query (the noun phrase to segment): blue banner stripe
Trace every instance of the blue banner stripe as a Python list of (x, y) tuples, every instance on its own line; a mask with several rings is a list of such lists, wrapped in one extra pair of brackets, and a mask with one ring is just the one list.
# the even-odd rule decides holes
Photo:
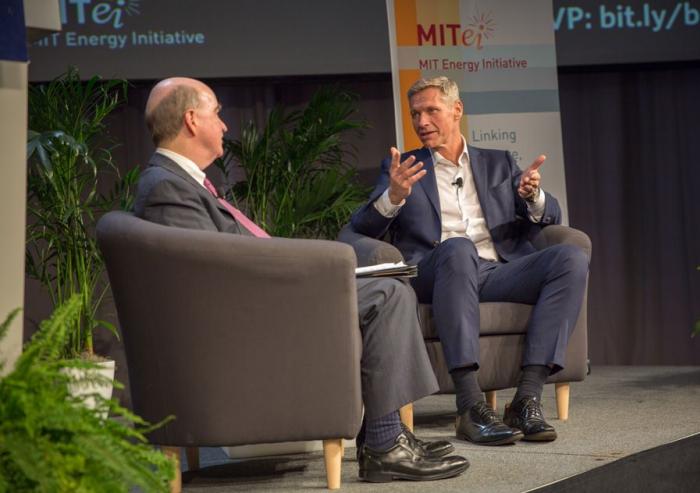
[(460, 92), (466, 115), (489, 114), (518, 113), (559, 112), (559, 98), (557, 90), (523, 90), (519, 91)]

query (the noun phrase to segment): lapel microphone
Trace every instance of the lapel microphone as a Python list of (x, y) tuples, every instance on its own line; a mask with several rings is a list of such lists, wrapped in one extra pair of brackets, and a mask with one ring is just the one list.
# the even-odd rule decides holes
[(462, 177), (458, 177), (450, 184), (457, 187), (458, 189), (463, 187), (463, 179)]

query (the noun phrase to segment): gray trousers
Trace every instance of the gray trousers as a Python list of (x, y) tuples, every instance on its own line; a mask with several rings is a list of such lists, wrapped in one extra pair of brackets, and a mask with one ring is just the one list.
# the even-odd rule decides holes
[(436, 392), (439, 387), (428, 358), (418, 321), (416, 299), (412, 288), (401, 281), (389, 278), (378, 279), (357, 279), (358, 301), (358, 310), (363, 342), (363, 351), (361, 363), (363, 398), (366, 418), (377, 418), (397, 410), (404, 405)]

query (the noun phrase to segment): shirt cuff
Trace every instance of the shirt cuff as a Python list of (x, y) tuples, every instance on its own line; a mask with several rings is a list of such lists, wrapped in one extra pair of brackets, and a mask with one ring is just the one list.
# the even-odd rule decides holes
[(373, 204), (376, 210), (383, 216), (387, 218), (391, 218), (395, 217), (398, 213), (400, 209), (405, 203), (405, 199), (401, 201), (401, 203), (397, 205), (392, 204), (390, 200), (389, 195), (388, 188)]
[(539, 194), (537, 198), (534, 202), (527, 202), (528, 213), (530, 218), (533, 222), (539, 222), (542, 218), (545, 211), (545, 194), (542, 188), (539, 188)]

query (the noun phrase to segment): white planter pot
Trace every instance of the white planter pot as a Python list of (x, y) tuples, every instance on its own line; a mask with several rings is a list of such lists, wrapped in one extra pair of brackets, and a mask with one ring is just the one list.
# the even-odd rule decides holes
[[(69, 393), (73, 396), (81, 399), (84, 405), (89, 409), (95, 409), (96, 405), (94, 394), (97, 394), (107, 401), (111, 398), (113, 390), (113, 383), (115, 372), (115, 360), (108, 360), (95, 363), (99, 368), (64, 368), (63, 371), (71, 377), (72, 382), (68, 384)], [(109, 385), (90, 382), (91, 374), (96, 374), (109, 381)], [(103, 418), (107, 418), (106, 414)]]

